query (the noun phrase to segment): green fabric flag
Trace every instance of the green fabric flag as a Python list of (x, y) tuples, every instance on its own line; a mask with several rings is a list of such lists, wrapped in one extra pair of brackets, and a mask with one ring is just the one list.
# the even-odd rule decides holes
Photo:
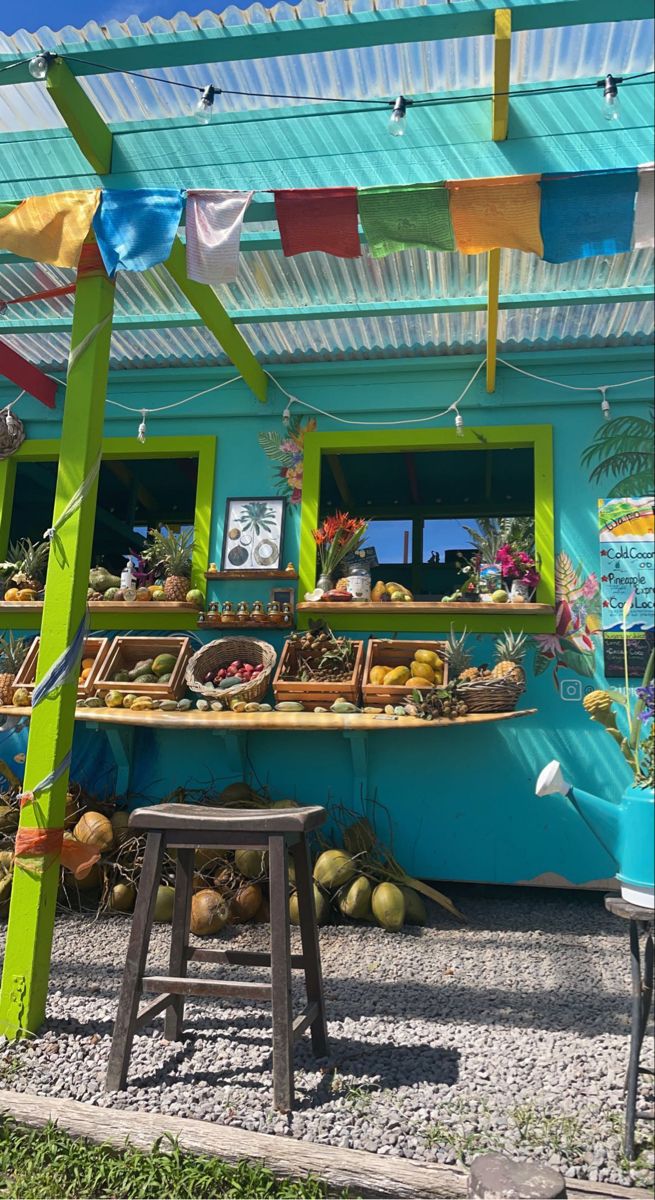
[(18, 201), (0, 201), (0, 219), (8, 215), (17, 207), (20, 202)]
[(370, 188), (358, 190), (359, 214), (372, 256), (378, 258), (403, 249), (415, 246), (438, 251), (453, 251), (455, 247), (454, 233), (450, 217), (448, 192), (444, 182), (430, 184)]

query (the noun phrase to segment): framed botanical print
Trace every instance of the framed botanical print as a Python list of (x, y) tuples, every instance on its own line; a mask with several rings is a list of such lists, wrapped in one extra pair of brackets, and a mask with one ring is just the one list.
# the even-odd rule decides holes
[(280, 570), (283, 551), (285, 504), (284, 498), (255, 497), (251, 498), (227, 498), (222, 559), (222, 570), (226, 572), (260, 571), (264, 574)]

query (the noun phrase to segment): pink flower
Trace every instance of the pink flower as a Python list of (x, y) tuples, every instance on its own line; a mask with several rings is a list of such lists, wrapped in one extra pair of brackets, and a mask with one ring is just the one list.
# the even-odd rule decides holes
[(292, 439), (286, 439), (281, 442), (280, 446), (281, 450), (294, 455), (294, 456), (298, 456), (298, 448), (296, 444)]
[(597, 594), (599, 585), (597, 576), (595, 573), (591, 573), (586, 579), (583, 584), (582, 592), (586, 599), (592, 598)]
[(554, 658), (564, 650), (559, 639), (559, 638), (553, 635), (546, 634), (535, 636), (535, 641), (538, 643), (540, 652), (546, 657), (550, 658)]

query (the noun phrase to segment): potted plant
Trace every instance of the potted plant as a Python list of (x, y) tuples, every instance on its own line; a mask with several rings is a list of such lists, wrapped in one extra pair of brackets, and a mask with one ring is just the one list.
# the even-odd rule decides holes
[(533, 596), (540, 579), (535, 558), (532, 553), (525, 550), (517, 550), (510, 543), (505, 543), (497, 550), (496, 561), (500, 567), (501, 576), (504, 586), (509, 586), (510, 602), (522, 602), (529, 601)]
[(338, 512), (333, 516), (326, 517), (318, 529), (312, 531), (317, 546), (320, 565), (320, 572), (316, 587), (325, 592), (332, 590), (335, 570), (343, 559), (353, 554), (364, 540), (368, 526), (367, 520), (360, 518), (352, 518), (346, 513)]

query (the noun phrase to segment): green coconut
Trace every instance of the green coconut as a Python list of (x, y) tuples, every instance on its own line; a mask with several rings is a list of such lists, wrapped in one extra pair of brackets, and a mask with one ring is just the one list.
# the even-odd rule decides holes
[(384, 882), (377, 885), (373, 891), (371, 901), (372, 912), (378, 924), (389, 931), (399, 931), (404, 922), (406, 910), (405, 898), (400, 888), (391, 882)]
[(238, 870), (245, 878), (252, 879), (257, 879), (268, 874), (268, 852), (259, 850), (240, 849), (235, 852), (235, 864)]
[[(328, 902), (323, 894), (315, 883), (313, 886), (316, 917), (317, 924), (322, 925), (327, 922), (329, 915), (329, 907)], [(296, 926), (300, 926), (299, 904), (298, 893), (294, 891), (290, 896), (289, 901), (289, 914), (291, 923)]]
[(108, 906), (111, 912), (132, 912), (136, 897), (136, 888), (133, 884), (126, 881), (122, 881), (115, 884), (112, 888), (109, 895)]
[(164, 885), (160, 885), (157, 890), (157, 894), (154, 913), (154, 921), (164, 923), (171, 923), (172, 919), (174, 902), (175, 890), (172, 886)]
[(358, 875), (343, 889), (338, 898), (338, 905), (342, 914), (353, 919), (366, 919), (371, 917), (371, 901), (372, 889), (370, 881), (364, 875)]
[(507, 603), (509, 598), (506, 590), (502, 589), (498, 589), (492, 593), (491, 600), (495, 603)]
[(405, 900), (405, 919), (408, 924), (424, 926), (428, 923), (428, 914), (423, 899), (413, 888), (407, 887), (400, 887)]
[(274, 809), (299, 808), (300, 806), (296, 800), (290, 799), (283, 799), (273, 803), (270, 807)]
[(350, 882), (358, 872), (352, 857), (345, 850), (337, 849), (332, 849), (323, 852), (316, 861), (313, 874), (316, 881), (322, 886), (329, 890), (338, 888)]

